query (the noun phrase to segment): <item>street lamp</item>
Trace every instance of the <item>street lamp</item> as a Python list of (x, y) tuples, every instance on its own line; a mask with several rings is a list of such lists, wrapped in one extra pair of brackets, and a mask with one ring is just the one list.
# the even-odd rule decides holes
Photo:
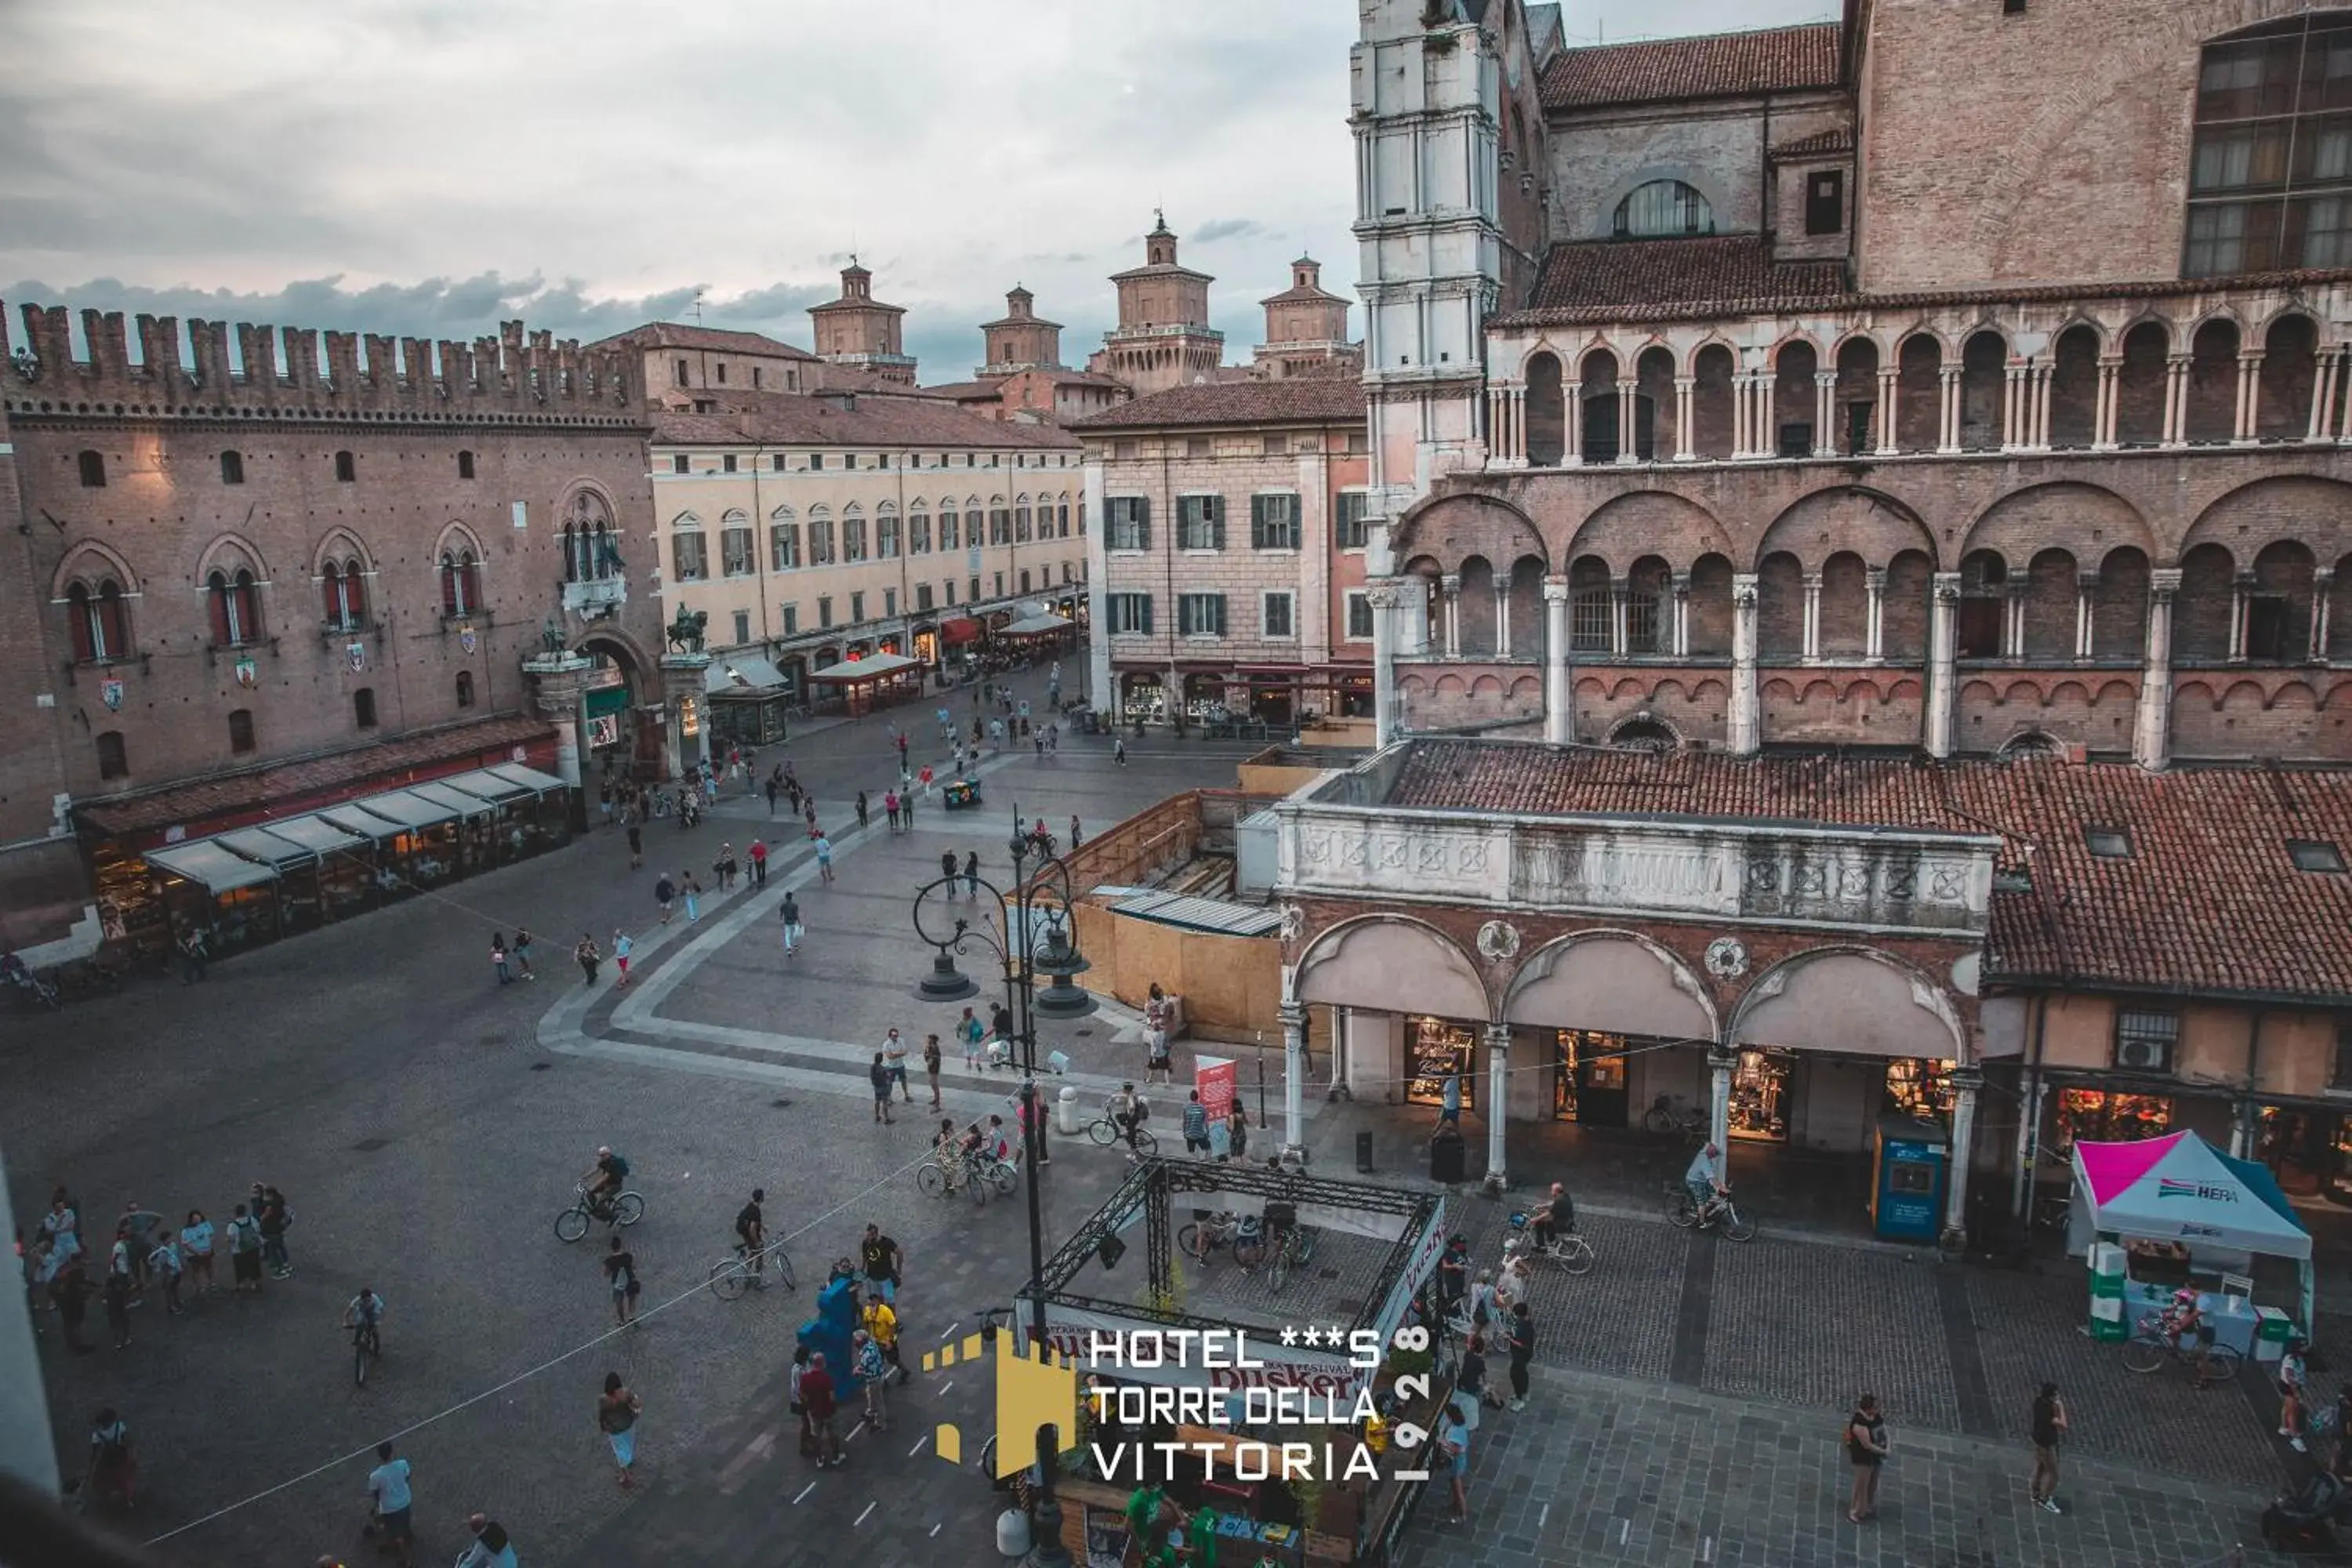
[[(950, 874), (934, 879), (917, 890), (911, 913), (918, 936), (936, 951), (931, 971), (918, 985), (918, 994), (926, 1001), (955, 1001), (978, 994), (981, 986), (956, 968), (955, 956), (978, 947), (994, 956), (1002, 972), (1007, 1009), (1014, 1020), (1013, 1043), (1020, 1048), (1022, 1121), (1029, 1164), (1027, 1205), (1033, 1343), (1042, 1352), (1047, 1334), (1044, 1284), (1044, 1242), (1038, 1179), (1045, 1143), (1045, 1099), (1037, 1079), (1036, 1018), (1076, 1018), (1094, 1009), (1094, 997), (1071, 981), (1091, 966), (1078, 950), (1074, 922), (1074, 882), (1067, 864), (1024, 831), (1017, 802), (1009, 847), (1014, 871), (1010, 894), (983, 877), (977, 884), (996, 905), (1000, 921), (994, 927), (953, 911), (959, 885), (972, 898), (971, 879)], [(1058, 1504), (1053, 1497), (1058, 1439), (1046, 1440), (1051, 1426), (1041, 1429), (1038, 1454), (1042, 1482), (1032, 1506), (1032, 1533), (1042, 1562), (1056, 1561), (1038, 1537), (1045, 1527), (1055, 1529), (1051, 1551), (1058, 1553)], [(1041, 974), (1050, 981), (1044, 997), (1036, 994)]]

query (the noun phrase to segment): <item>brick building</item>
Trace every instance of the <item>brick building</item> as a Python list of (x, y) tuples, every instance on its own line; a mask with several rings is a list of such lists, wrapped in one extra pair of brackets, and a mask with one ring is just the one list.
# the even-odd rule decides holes
[(1104, 347), (1090, 356), (1087, 370), (1120, 382), (1139, 396), (1171, 387), (1217, 379), (1223, 364), (1223, 333), (1211, 326), (1207, 288), (1213, 278), (1178, 263), (1178, 237), (1167, 227), (1163, 216), (1155, 215), (1155, 225), (1145, 237), (1145, 263), (1112, 276), (1118, 297), (1118, 325), (1104, 336)]
[[(917, 378), (917, 361), (904, 353), (901, 334), (905, 308), (882, 302), (872, 295), (872, 273), (857, 264), (854, 256), (841, 273), (842, 294), (834, 300), (810, 308), (816, 355), (828, 365), (861, 372), (882, 382), (913, 387)], [(845, 385), (848, 383), (829, 380), (827, 385)]]
[(121, 316), (83, 312), (89, 359), (75, 357), (66, 310), (28, 305), (14, 351), (0, 321), (0, 503), (11, 520), (12, 591), (0, 595), (0, 645), (12, 700), (0, 760), (0, 946), (96, 941), (99, 913), (143, 879), (142, 851), (418, 779), (520, 762), (578, 780), (583, 746), (605, 737), (650, 773), (667, 765), (677, 741), (640, 520), (650, 517), (643, 402), (632, 364), (508, 324), (500, 337), (462, 343), (237, 325), (139, 318), (134, 359)]
[(1108, 375), (1066, 367), (1060, 359), (1061, 324), (1035, 315), (1034, 294), (1018, 285), (1006, 295), (1006, 315), (982, 325), (985, 363), (975, 370), (972, 381), (935, 385), (922, 390), (935, 396), (950, 399), (965, 412), (994, 419), (1060, 424), (1108, 409), (1131, 395), (1127, 385)]
[(2159, 767), (2179, 758), (2352, 761), (2351, 247), (2341, 240), (2335, 62), (2352, 53), (2352, 16), (2201, 0), (2151, 16), (2097, 0), (1958, 7), (1913, 0), (1850, 5), (1843, 23), (1585, 48), (1564, 47), (1552, 6), (1387, 0), (1367, 7), (1354, 68), (1376, 532), (1372, 558), (1384, 733), (1514, 718), (1551, 739), (1758, 749), (1828, 743), (1918, 748), (1938, 757), (2060, 744)]

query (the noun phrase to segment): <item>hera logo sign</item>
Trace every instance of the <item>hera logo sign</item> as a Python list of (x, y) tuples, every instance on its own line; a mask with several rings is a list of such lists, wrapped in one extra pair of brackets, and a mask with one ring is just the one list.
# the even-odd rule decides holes
[[(1014, 1348), (1008, 1341), (994, 1351), (995, 1477), (1007, 1479), (1037, 1463), (1036, 1432), (1045, 1422), (1090, 1448), (1096, 1473), (1111, 1483), (1160, 1484), (1205, 1463), (1210, 1477), (1240, 1480), (1379, 1479), (1372, 1447), (1361, 1434), (1368, 1420), (1379, 1425), (1370, 1384), (1385, 1354), (1381, 1334), (1372, 1329), (1286, 1327), (1263, 1347), (1241, 1330), (1071, 1328), (1063, 1324), (1055, 1346)], [(1149, 1425), (1192, 1426), (1223, 1432), (1268, 1426), (1327, 1430), (1325, 1440), (1271, 1443), (1237, 1436), (1221, 1442), (1104, 1442), (1092, 1439), (1094, 1430)], [(977, 1332), (922, 1357), (927, 1373), (982, 1358), (985, 1342)], [(1388, 1429), (1387, 1437), (1408, 1459), (1429, 1440), (1430, 1433), (1407, 1421)], [(964, 1440), (958, 1426), (938, 1426), (933, 1445), (941, 1460), (961, 1464)], [(1397, 1330), (1385, 1348), (1417, 1353), (1430, 1350), (1429, 1331), (1417, 1325)], [(1431, 1378), (1424, 1373), (1397, 1377), (1393, 1389), (1401, 1404), (1427, 1397)], [(1406, 1470), (1399, 1478), (1426, 1479), (1426, 1470)]]
[(2158, 1199), (2187, 1197), (2213, 1202), (2235, 1204), (2239, 1194), (2231, 1188), (2169, 1178), (2158, 1178), (2157, 1195)]

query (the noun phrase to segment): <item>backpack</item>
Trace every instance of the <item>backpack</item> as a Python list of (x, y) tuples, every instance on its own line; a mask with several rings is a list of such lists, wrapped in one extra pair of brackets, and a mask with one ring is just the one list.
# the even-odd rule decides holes
[(128, 1457), (128, 1430), (120, 1420), (95, 1435), (99, 1437), (98, 1461), (103, 1465), (119, 1465)]
[[(624, 1157), (616, 1153), (612, 1158), (612, 1175), (615, 1181), (625, 1181), (630, 1173), (629, 1163)], [(290, 1223), (290, 1212), (289, 1217)]]

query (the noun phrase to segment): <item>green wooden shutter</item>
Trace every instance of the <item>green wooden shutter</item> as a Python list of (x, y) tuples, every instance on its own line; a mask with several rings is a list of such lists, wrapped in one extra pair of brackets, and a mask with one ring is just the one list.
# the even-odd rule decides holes
[(1211, 521), (1212, 548), (1220, 552), (1225, 548), (1225, 510), (1224, 500), (1221, 495), (1203, 498)]
[[(1150, 502), (1149, 498), (1138, 498), (1129, 503), (1134, 507), (1138, 524), (1138, 541), (1139, 548), (1147, 550), (1150, 549)], [(1147, 611), (1147, 631), (1149, 628), (1149, 619)]]

